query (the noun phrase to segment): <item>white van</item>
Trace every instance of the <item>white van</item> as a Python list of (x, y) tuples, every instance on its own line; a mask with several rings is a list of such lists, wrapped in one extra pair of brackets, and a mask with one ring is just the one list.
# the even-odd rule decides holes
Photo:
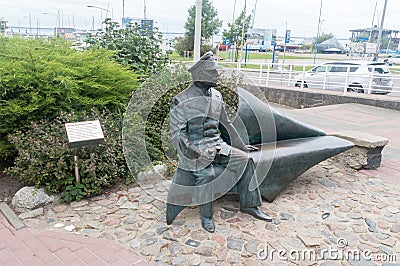
[(392, 76), (386, 63), (378, 62), (352, 61), (338, 61), (336, 62), (330, 62), (313, 68), (304, 74), (296, 75), (293, 80), (292, 85), (298, 87), (313, 88), (344, 91), (344, 90), (362, 93), (368, 93), (369, 88), (371, 88), (371, 93), (382, 94), (387, 94), (391, 92), (393, 85)]

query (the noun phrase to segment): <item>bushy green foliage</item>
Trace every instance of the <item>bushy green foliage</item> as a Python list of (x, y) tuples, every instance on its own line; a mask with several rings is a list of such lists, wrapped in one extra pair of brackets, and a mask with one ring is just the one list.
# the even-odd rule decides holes
[[(13, 167), (7, 169), (6, 173), (13, 178), (19, 178), (29, 184), (37, 186), (45, 186), (48, 192), (61, 192), (65, 201), (78, 200), (82, 198), (101, 193), (103, 189), (121, 180), (133, 179), (126, 165), (122, 147), (122, 138), (121, 131), (123, 114), (117, 112), (111, 113), (106, 111), (100, 112), (92, 110), (88, 115), (79, 115), (75, 113), (63, 114), (54, 120), (42, 120), (37, 123), (32, 123), (31, 128), (25, 132), (18, 131), (16, 134), (10, 135), (10, 139), (18, 151), (18, 155), (15, 159)], [(105, 138), (105, 143), (91, 147), (82, 147), (77, 151), (79, 172), (81, 184), (75, 184), (74, 166), (74, 149), (69, 147), (64, 123), (92, 120), (98, 119), (101, 123)]]
[[(209, 0), (202, 0), (201, 33), (202, 40), (207, 41), (214, 35), (218, 33), (222, 25), (222, 21), (218, 17), (218, 13), (216, 9), (212, 5)], [(195, 27), (196, 9), (196, 5), (192, 5), (188, 10), (189, 14), (184, 26), (186, 30), (185, 35), (193, 39), (195, 34)]]
[[(212, 45), (207, 44), (213, 35), (218, 33), (222, 25), (222, 21), (218, 18), (218, 14), (217, 10), (213, 7), (209, 0), (203, 0), (202, 3), (201, 33), (201, 42), (200, 53), (203, 54), (211, 50)], [(188, 10), (189, 14), (185, 23), (184, 27), (186, 30), (184, 37), (178, 37), (174, 39), (176, 43), (174, 47), (179, 54), (183, 56), (183, 51), (194, 51), (195, 20), (196, 14), (196, 5), (192, 5)]]
[[(185, 36), (183, 37), (179, 37), (175, 38), (175, 44), (174, 48), (176, 52), (180, 54), (182, 56), (184, 56), (184, 51), (193, 51), (194, 49), (194, 41), (191, 37)], [(212, 46), (210, 44), (206, 44), (202, 43), (200, 46), (200, 54), (202, 55), (206, 53), (207, 52), (212, 50)], [(193, 55), (192, 53), (191, 56)]]
[(58, 116), (61, 112), (80, 111), (88, 111), (94, 107), (100, 109), (107, 108), (111, 111), (124, 108), (132, 90), (138, 86), (137, 75), (122, 67), (111, 59), (115, 53), (102, 49), (92, 49), (82, 52), (71, 49), (69, 43), (61, 39), (49, 40), (38, 39), (32, 40), (17, 38), (0, 38), (0, 119), (1, 123), (0, 132), (0, 158), (9, 157), (13, 151), (12, 147), (7, 140), (7, 135), (18, 130), (23, 131), (29, 127), (30, 123), (45, 118), (50, 119)]
[[(228, 29), (224, 30), (223, 33), (223, 39), (230, 39), (232, 44), (236, 44), (238, 46), (242, 45), (245, 41), (247, 39), (243, 40), (242, 39), (242, 33), (247, 33), (249, 26), (250, 28), (251, 15), (247, 16), (246, 15), (246, 11), (245, 8), (235, 20), (233, 23), (228, 23)], [(246, 38), (246, 35), (244, 35), (244, 38)]]
[(162, 39), (161, 33), (154, 27), (152, 32), (145, 32), (137, 25), (127, 24), (125, 28), (121, 28), (119, 24), (108, 19), (104, 22), (106, 30), (97, 32), (95, 35), (88, 37), (86, 41), (93, 47), (98, 47), (107, 49), (116, 52), (115, 59), (124, 66), (126, 66), (134, 70), (138, 73), (146, 74), (147, 75), (161, 70), (169, 60), (167, 54), (163, 54), (161, 47)]

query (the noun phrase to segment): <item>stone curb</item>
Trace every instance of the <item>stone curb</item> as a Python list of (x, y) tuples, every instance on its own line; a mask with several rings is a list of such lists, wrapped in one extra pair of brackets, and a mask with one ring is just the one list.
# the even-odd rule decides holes
[(25, 227), (25, 225), (16, 215), (7, 204), (3, 202), (4, 203), (0, 203), (0, 210), (12, 226), (17, 230), (18, 230)]

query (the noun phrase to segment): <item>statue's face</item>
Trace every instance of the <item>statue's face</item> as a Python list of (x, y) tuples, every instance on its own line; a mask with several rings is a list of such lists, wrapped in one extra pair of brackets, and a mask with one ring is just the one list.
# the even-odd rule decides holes
[(218, 70), (214, 69), (210, 69), (212, 70), (205, 70), (203, 73), (200, 81), (205, 84), (209, 85), (210, 86), (215, 86), (218, 84), (219, 80), (219, 75)]

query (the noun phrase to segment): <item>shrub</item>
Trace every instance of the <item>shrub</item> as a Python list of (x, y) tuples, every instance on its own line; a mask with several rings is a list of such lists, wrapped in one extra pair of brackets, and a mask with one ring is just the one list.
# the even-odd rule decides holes
[[(187, 51), (193, 51), (194, 49), (194, 41), (191, 37), (185, 36), (183, 37), (176, 37), (175, 39), (175, 43), (174, 48), (177, 53), (182, 56), (184, 56), (184, 52)], [(200, 51), (201, 56), (207, 52), (212, 50), (212, 46), (210, 44), (202, 43), (201, 42)]]
[(57, 117), (61, 112), (82, 111), (89, 111), (94, 107), (100, 109), (106, 108), (111, 111), (124, 108), (129, 99), (130, 93), (138, 86), (137, 77), (135, 73), (124, 68), (112, 60), (114, 53), (106, 50), (96, 49), (81, 52), (70, 48), (69, 43), (61, 39), (48, 40), (38, 39), (30, 40), (18, 38), (0, 38), (0, 119), (2, 123), (0, 130), (0, 159), (11, 156), (13, 149), (7, 139), (7, 135), (18, 130), (23, 131), (29, 127), (30, 123), (44, 118), (49, 119)]
[[(107, 111), (99, 112), (93, 110), (85, 116), (74, 113), (64, 114), (53, 120), (43, 120), (37, 123), (32, 123), (30, 129), (25, 132), (18, 131), (16, 134), (10, 135), (10, 139), (18, 151), (18, 155), (15, 159), (13, 166), (5, 170), (11, 178), (19, 178), (29, 184), (37, 186), (45, 186), (48, 192), (62, 192), (63, 199), (67, 201), (76, 200), (101, 193), (103, 189), (121, 180), (132, 180), (132, 177), (126, 165), (122, 149), (121, 129), (123, 115), (117, 112), (111, 113)], [(78, 164), (81, 183), (75, 185), (74, 164), (74, 149), (69, 147), (64, 123), (90, 120), (99, 119), (105, 136), (104, 143), (96, 146), (88, 147), (83, 147), (78, 150)]]
[(113, 22), (108, 18), (104, 21), (105, 27), (105, 31), (100, 31), (86, 39), (87, 43), (91, 44), (91, 47), (98, 47), (107, 49), (116, 52), (114, 57), (117, 62), (134, 70), (139, 73), (147, 75), (159, 71), (169, 62), (168, 55), (163, 53), (161, 48), (162, 36), (160, 32), (154, 27), (152, 32), (145, 32), (137, 25), (127, 24), (125, 28), (121, 28), (117, 22)]

